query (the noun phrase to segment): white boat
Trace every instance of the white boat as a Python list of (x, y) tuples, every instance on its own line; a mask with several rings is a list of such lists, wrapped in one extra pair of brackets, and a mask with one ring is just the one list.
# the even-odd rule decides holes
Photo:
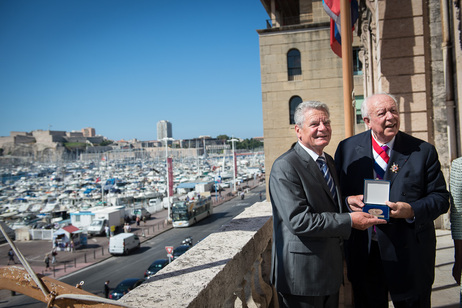
[(44, 209), (41, 210), (40, 213), (50, 213), (56, 211), (58, 211), (60, 208), (60, 204), (56, 202), (51, 202), (53, 203), (47, 203)]

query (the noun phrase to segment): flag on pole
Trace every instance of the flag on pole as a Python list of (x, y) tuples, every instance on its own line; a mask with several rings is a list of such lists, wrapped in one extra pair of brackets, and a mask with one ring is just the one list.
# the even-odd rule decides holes
[[(340, 2), (345, 0), (323, 0), (323, 7), (327, 14), (331, 17), (330, 24), (330, 45), (333, 51), (337, 56), (342, 57), (341, 46), (341, 31), (340, 8)], [(357, 0), (349, 0), (351, 5), (351, 12), (352, 30), (354, 29), (354, 25), (359, 16)]]
[(168, 157), (167, 160), (168, 172), (167, 177), (168, 175), (168, 184), (169, 196), (173, 196), (173, 188), (174, 184), (173, 177), (173, 162), (171, 157)]

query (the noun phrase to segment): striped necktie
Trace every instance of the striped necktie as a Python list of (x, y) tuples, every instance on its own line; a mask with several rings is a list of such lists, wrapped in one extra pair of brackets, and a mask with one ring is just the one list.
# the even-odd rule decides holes
[(324, 157), (320, 156), (319, 156), (316, 161), (317, 162), (320, 169), (327, 184), (329, 188), (333, 198), (335, 199), (336, 193), (335, 184), (332, 177), (330, 173)]
[(372, 139), (373, 149), (376, 154), (376, 158), (374, 164), (374, 170), (376, 173), (378, 179), (383, 179), (385, 174), (386, 169), (389, 161), (389, 157), (387, 153), (387, 152), (389, 148), (387, 145), (381, 146), (379, 146), (375, 139)]

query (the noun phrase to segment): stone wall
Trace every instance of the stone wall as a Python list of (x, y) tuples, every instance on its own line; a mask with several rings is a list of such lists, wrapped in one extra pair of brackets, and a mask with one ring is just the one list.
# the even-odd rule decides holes
[(53, 143), (60, 142), (64, 142), (65, 140), (64, 138), (66, 134), (66, 132), (54, 131), (47, 131), (37, 130), (32, 132), (32, 134), (35, 138), (37, 143), (44, 144), (49, 146), (53, 146)]
[(66, 132), (66, 136), (69, 137), (78, 137), (83, 138), (84, 136), (83, 132), (79, 132), (73, 131), (71, 132)]
[(130, 292), (119, 301), (131, 307), (246, 307), (268, 307), (273, 297), (272, 288), (268, 285), (271, 262), (272, 212), (270, 202), (261, 202), (255, 204), (236, 217), (227, 225), (207, 237), (159, 272), (145, 283)]

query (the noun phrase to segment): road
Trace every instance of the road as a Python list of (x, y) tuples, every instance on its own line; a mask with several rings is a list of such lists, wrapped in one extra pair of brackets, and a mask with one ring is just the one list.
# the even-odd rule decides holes
[[(167, 258), (166, 246), (176, 246), (181, 245), (182, 241), (188, 236), (192, 236), (194, 244), (206, 237), (230, 221), (247, 207), (255, 203), (260, 201), (259, 196), (260, 190), (265, 196), (265, 185), (261, 185), (246, 194), (244, 201), (237, 197), (214, 208), (214, 213), (207, 218), (188, 228), (174, 228), (142, 243), (140, 250), (127, 256), (122, 256), (112, 257), (102, 262), (90, 266), (64, 277), (60, 280), (70, 285), (75, 285), (82, 281), (84, 282), (83, 289), (96, 295), (103, 296), (103, 285), (106, 280), (110, 280), (110, 287), (113, 288), (121, 281), (126, 278), (143, 278), (145, 271), (154, 260), (159, 259)], [(17, 295), (4, 302), (0, 303), (0, 307), (28, 307), (39, 308), (46, 307), (46, 304), (23, 295)]]

